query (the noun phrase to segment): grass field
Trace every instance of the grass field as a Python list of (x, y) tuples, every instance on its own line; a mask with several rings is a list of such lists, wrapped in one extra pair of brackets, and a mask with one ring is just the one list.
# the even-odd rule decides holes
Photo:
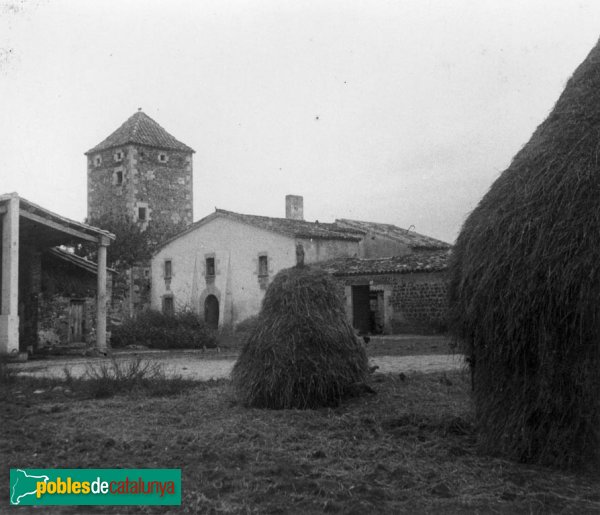
[[(467, 376), (457, 373), (372, 376), (372, 385), (378, 393), (350, 400), (339, 408), (308, 411), (267, 411), (242, 408), (232, 400), (228, 381), (201, 383), (155, 379), (114, 389), (84, 381), (61, 382), (45, 379), (5, 378), (1, 393), (0, 478), (5, 495), (0, 500), (0, 512), (8, 510), (8, 468), (152, 467), (181, 468), (183, 480), (182, 507), (175, 511), (209, 513), (413, 513), (417, 512), (474, 513), (598, 513), (600, 509), (600, 480), (593, 473), (569, 473), (518, 464), (477, 454)], [(169, 508), (101, 507), (94, 512), (168, 512)], [(78, 507), (63, 507), (60, 512), (79, 513)]]

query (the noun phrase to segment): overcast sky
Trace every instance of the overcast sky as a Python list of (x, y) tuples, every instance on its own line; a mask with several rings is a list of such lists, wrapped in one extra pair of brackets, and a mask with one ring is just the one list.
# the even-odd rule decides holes
[(140, 107), (179, 140), (194, 148), (194, 218), (199, 220), (217, 207), (250, 214), (284, 216), (284, 196), (289, 193), (304, 195), (305, 219), (325, 221), (347, 218), (393, 223), (453, 243), (464, 219), (552, 107), (570, 75), (600, 37), (600, 2), (593, 0), (351, 1), (254, 0), (236, 1), (98, 1), (0, 0), (0, 193), (15, 191), (29, 200), (79, 221), (86, 217), (86, 161), (83, 153), (104, 139)]

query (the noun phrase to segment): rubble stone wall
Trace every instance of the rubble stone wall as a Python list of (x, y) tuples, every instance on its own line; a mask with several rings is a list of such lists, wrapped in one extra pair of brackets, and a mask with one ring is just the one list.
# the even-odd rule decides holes
[(447, 311), (448, 307), (447, 294), (448, 279), (445, 272), (417, 272), (419, 273), (340, 276), (335, 277), (340, 285), (340, 292), (345, 294), (348, 320), (352, 322), (352, 286), (369, 285), (371, 291), (391, 290), (391, 294), (385, 297), (385, 319), (390, 321), (386, 326), (386, 332), (394, 334), (429, 334), (445, 332), (447, 323)]
[[(137, 145), (128, 145), (124, 147), (105, 150), (88, 156), (88, 218), (96, 218), (108, 213), (117, 214), (127, 213), (134, 221), (149, 224), (192, 223), (193, 218), (192, 177), (192, 154), (188, 152), (161, 149)], [(140, 206), (146, 208), (146, 221), (138, 219)]]

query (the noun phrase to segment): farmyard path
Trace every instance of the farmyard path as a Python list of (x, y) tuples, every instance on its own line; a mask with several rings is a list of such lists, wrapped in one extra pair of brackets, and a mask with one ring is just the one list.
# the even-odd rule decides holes
[[(180, 376), (187, 379), (204, 380), (228, 378), (236, 358), (235, 356), (228, 356), (221, 359), (207, 359), (204, 355), (191, 353), (174, 355), (144, 353), (143, 357), (147, 360), (160, 363), (169, 375)], [(378, 372), (383, 373), (437, 372), (460, 369), (464, 366), (462, 355), (445, 355), (385, 356), (377, 356), (369, 358), (370, 365), (379, 367)], [(81, 377), (89, 365), (97, 365), (111, 360), (109, 359), (66, 359), (42, 361), (35, 361), (12, 365), (20, 374), (41, 377), (63, 377), (67, 368), (73, 377)], [(119, 360), (136, 360), (136, 354), (119, 357)]]

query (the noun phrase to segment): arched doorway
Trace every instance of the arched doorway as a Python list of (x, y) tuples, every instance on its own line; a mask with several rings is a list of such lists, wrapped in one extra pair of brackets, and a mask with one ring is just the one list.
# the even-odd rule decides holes
[(216, 296), (212, 295), (208, 295), (205, 300), (204, 307), (204, 319), (207, 326), (213, 329), (218, 329), (219, 315), (219, 302)]

